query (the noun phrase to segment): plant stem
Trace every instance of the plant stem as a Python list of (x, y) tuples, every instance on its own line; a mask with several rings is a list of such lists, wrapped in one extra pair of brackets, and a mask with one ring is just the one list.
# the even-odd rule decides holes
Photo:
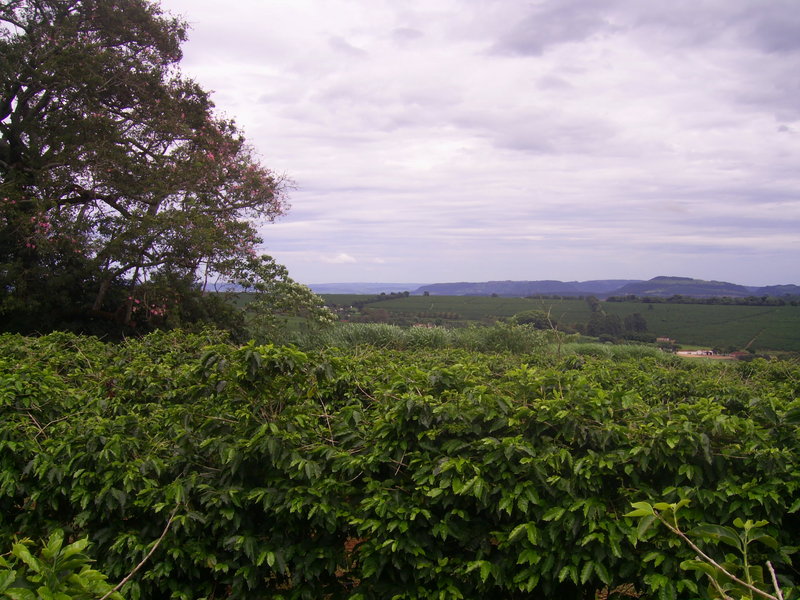
[(776, 591), (777, 597), (780, 600), (784, 600), (781, 589), (778, 583), (776, 574), (774, 569), (770, 561), (767, 561), (766, 564), (771, 575), (772, 581)]
[(733, 581), (762, 597), (772, 600), (779, 600), (778, 597), (765, 592), (750, 584), (740, 579), (728, 571), (712, 558), (706, 554), (679, 529), (669, 523), (659, 514), (655, 512), (655, 516), (671, 531), (682, 539), (704, 560), (719, 570)]
[(160, 536), (153, 545), (149, 552), (131, 572), (112, 589), (99, 599), (102, 600), (106, 600), (114, 593), (120, 590), (124, 584), (128, 582), (139, 569), (149, 560), (166, 535), (176, 515), (179, 505), (176, 505), (172, 512), (166, 525)]

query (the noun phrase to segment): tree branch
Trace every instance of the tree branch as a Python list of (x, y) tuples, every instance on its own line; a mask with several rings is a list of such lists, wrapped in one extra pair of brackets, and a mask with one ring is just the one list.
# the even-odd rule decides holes
[(132, 571), (111, 590), (104, 595), (100, 600), (106, 600), (114, 593), (123, 587), (144, 564), (148, 561), (165, 537), (176, 515), (179, 505), (176, 505), (172, 512), (166, 525), (160, 536), (156, 541), (148, 553)]

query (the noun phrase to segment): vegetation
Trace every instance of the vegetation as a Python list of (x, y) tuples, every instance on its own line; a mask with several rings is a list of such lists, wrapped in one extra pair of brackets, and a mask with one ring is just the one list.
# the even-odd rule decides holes
[(609, 302), (640, 302), (650, 304), (675, 303), (690, 304), (735, 305), (755, 306), (781, 306), (788, 305), (797, 306), (800, 301), (800, 296), (787, 294), (780, 296), (752, 296), (740, 297), (720, 296), (700, 297), (686, 296), (677, 294), (668, 297), (627, 295), (623, 296), (611, 296), (605, 299)]
[(10, 561), (0, 556), (0, 598), (8, 598), (14, 600), (84, 600), (101, 599), (122, 600), (122, 596), (107, 583), (104, 575), (90, 566), (91, 561), (84, 551), (89, 543), (87, 537), (64, 546), (64, 531), (56, 530), (42, 546), (36, 557), (30, 551), (32, 540), (25, 538), (14, 542), (10, 554)]
[[(788, 305), (776, 306), (714, 305), (635, 302), (597, 302), (605, 315), (619, 318), (624, 331), (626, 321), (638, 314), (644, 322), (646, 333), (675, 339), (682, 344), (706, 346), (726, 350), (756, 349), (800, 352), (800, 307)], [(454, 296), (412, 296), (385, 300), (378, 305), (366, 304), (365, 308), (378, 307), (384, 311), (384, 322), (404, 324), (428, 322), (451, 326), (463, 326), (473, 323), (490, 323), (532, 310), (544, 311), (563, 330), (576, 331), (590, 323), (594, 312), (589, 302), (575, 299), (505, 298)], [(325, 302), (338, 311), (342, 319), (353, 320), (353, 316), (344, 308), (358, 301), (359, 296), (324, 295)], [(419, 316), (432, 313), (456, 315), (457, 319)], [(631, 327), (640, 329), (642, 325), (631, 323)]]
[[(256, 255), (256, 227), (284, 213), (287, 181), (260, 164), (233, 123), (216, 117), (207, 93), (177, 70), (186, 26), (146, 0), (13, 0), (0, 5), (0, 324), (0, 370), (0, 549), (0, 598), (19, 600), (254, 598), (347, 600), (497, 597), (503, 598), (728, 597), (765, 589), (764, 564), (769, 566), (776, 598), (800, 599), (793, 558), (800, 529), (800, 366), (791, 362), (760, 360), (732, 365), (687, 363), (644, 345), (581, 344), (579, 333), (640, 339), (657, 334), (692, 342), (798, 350), (796, 306), (718, 306), (535, 299), (412, 297), (407, 292), (344, 300), (335, 308), (343, 320), (380, 321), (314, 330), (334, 320), (321, 301), (267, 256)], [(713, 558), (695, 540), (728, 542), (741, 556)], [(286, 314), (304, 319), (302, 328), (281, 327)], [(258, 345), (254, 340), (294, 341), (300, 346)], [(675, 536), (655, 535), (657, 520)], [(96, 333), (107, 340), (57, 330)]]
[(705, 573), (680, 568), (696, 554), (674, 537), (638, 532), (638, 517), (625, 517), (632, 502), (692, 500), (681, 512), (688, 529), (702, 523), (759, 522), (777, 546), (751, 545), (751, 564), (773, 563), (786, 599), (799, 597), (791, 554), (797, 541), (800, 480), (800, 371), (795, 364), (780, 361), (702, 365), (666, 356), (611, 360), (584, 355), (485, 353), (460, 349), (385, 350), (372, 347), (304, 352), (285, 347), (228, 344), (218, 333), (188, 334), (158, 333), (116, 345), (60, 332), (34, 339), (5, 334), (0, 341), (0, 547), (10, 547), (17, 532), (39, 539), (60, 528), (71, 542), (89, 536), (97, 569), (119, 582), (161, 541), (146, 566), (119, 590), (127, 598), (314, 598), (551, 597), (708, 597)]

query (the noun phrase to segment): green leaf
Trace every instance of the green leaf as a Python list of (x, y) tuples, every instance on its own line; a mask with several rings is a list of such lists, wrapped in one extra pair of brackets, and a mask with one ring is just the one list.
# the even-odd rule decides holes
[(580, 576), (580, 580), (581, 584), (586, 584), (590, 577), (594, 569), (594, 563), (590, 561), (585, 563), (581, 570)]
[(76, 541), (64, 548), (62, 555), (63, 558), (68, 558), (83, 551), (87, 547), (89, 543), (89, 538), (84, 538)]
[(677, 600), (677, 592), (675, 587), (672, 581), (668, 581), (659, 589), (658, 596), (658, 600)]
[(20, 543), (15, 543), (12, 547), (12, 554), (24, 562), (30, 568), (37, 573), (40, 573), (42, 569), (41, 563), (35, 558), (31, 554), (25, 545)]
[(480, 569), (480, 574), (481, 580), (485, 583), (492, 570), (492, 566), (490, 562), (486, 561), (482, 561)]
[(63, 543), (64, 534), (62, 530), (56, 529), (50, 536), (46, 545), (42, 550), (42, 556), (49, 559), (53, 558), (58, 554), (62, 547)]
[(602, 582), (608, 586), (610, 586), (612, 582), (612, 577), (606, 567), (601, 563), (596, 563), (594, 568), (596, 573), (600, 578)]
[(653, 514), (642, 517), (637, 528), (637, 537), (642, 538), (644, 535), (657, 520), (658, 519)]
[(761, 531), (755, 531), (750, 534), (750, 541), (758, 541), (763, 544), (774, 550), (777, 550), (780, 544), (771, 536)]
[(559, 520), (563, 516), (566, 511), (566, 509), (562, 507), (552, 507), (546, 511), (541, 520), (550, 521)]
[(2, 592), (11, 585), (15, 582), (16, 575), (15, 571), (11, 570), (0, 571), (0, 592)]
[(665, 558), (664, 554), (658, 551), (651, 551), (642, 558), (642, 562), (653, 562), (654, 566), (657, 567), (662, 563)]
[(5, 590), (4, 594), (12, 600), (37, 600), (37, 595), (32, 591), (27, 589), (21, 588), (13, 588)]
[(750, 565), (748, 569), (750, 576), (750, 580), (755, 587), (763, 588), (765, 583), (764, 578), (763, 568), (759, 565)]
[(54, 595), (46, 586), (42, 586), (37, 589), (37, 595), (40, 600), (56, 600)]
[(784, 416), (784, 422), (791, 425), (800, 425), (800, 405), (787, 411)]
[(680, 568), (686, 570), (691, 570), (703, 573), (714, 579), (716, 579), (718, 572), (717, 568), (705, 562), (698, 560), (686, 560), (680, 563)]
[(530, 522), (526, 524), (526, 529), (528, 541), (533, 545), (537, 544), (538, 536), (538, 531), (535, 524)]
[(645, 502), (635, 502), (630, 505), (636, 509), (622, 516), (633, 518), (654, 515), (653, 507), (649, 503)]
[(741, 551), (742, 547), (741, 539), (738, 533), (731, 528), (715, 524), (702, 524), (693, 528), (688, 534), (690, 536), (696, 536), (717, 541), (721, 541)]
[(517, 538), (521, 537), (521, 535), (527, 531), (527, 524), (522, 524), (515, 527), (511, 532), (508, 537), (508, 541), (511, 542), (515, 541)]
[(558, 580), (559, 582), (563, 582), (569, 575), (570, 577), (570, 566), (564, 566), (559, 572), (558, 576)]

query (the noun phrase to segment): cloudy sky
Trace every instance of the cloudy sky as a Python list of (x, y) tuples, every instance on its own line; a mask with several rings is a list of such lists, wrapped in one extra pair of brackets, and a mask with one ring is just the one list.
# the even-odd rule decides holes
[(162, 8), (190, 22), (190, 39), (184, 48), (183, 72), (213, 91), (219, 112), (236, 120), (267, 166), (294, 179), (290, 214), (263, 229), (265, 251), (287, 266), (294, 278), (304, 283), (359, 281), (426, 282), (543, 279), (577, 280), (678, 275), (756, 285), (800, 282), (800, 4), (795, 0), (341, 0), (162, 0)]

